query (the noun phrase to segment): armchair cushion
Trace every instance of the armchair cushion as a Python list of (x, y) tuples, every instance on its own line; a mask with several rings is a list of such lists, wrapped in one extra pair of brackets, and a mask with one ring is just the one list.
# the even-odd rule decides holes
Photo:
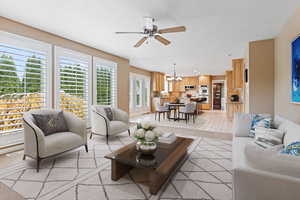
[(121, 121), (111, 121), (110, 126), (110, 133), (108, 134), (112, 135), (116, 134), (121, 133), (128, 130), (129, 128), (128, 124), (125, 123)]
[(70, 132), (60, 132), (58, 133), (46, 136), (45, 139), (45, 146), (41, 149), (40, 156), (41, 158), (46, 157), (60, 153), (71, 149), (75, 147), (78, 147), (84, 144), (86, 144), (85, 143), (80, 135)]
[(36, 125), (42, 130), (45, 136), (51, 135), (51, 134), (59, 132), (64, 132), (68, 131), (68, 126), (67, 128), (66, 122), (64, 118), (63, 111), (61, 111), (57, 113), (45, 114), (32, 114), (32, 115), (35, 120)]

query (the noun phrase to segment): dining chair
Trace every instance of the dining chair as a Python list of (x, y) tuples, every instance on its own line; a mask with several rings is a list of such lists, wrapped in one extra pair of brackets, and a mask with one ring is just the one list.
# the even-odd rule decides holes
[(197, 106), (195, 102), (191, 102), (193, 103), (187, 103), (184, 107), (180, 107), (179, 110), (179, 114), (185, 115), (184, 116), (185, 121), (186, 119), (186, 122), (187, 124), (190, 118), (191, 115), (193, 118), (193, 123), (195, 123), (196, 109)]
[(162, 106), (158, 101), (155, 105), (155, 121), (157, 118), (157, 113), (158, 115), (158, 119), (160, 122), (160, 116), (162, 113), (165, 120), (165, 114), (167, 114), (167, 118), (169, 118), (170, 112), (169, 107), (168, 105), (164, 105)]

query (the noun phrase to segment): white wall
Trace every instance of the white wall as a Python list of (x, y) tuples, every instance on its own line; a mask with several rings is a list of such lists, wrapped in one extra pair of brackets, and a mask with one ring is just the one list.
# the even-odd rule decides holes
[(293, 16), (289, 20), (285, 26), (282, 29), (280, 33), (276, 38), (275, 43), (275, 107), (274, 105), (275, 110), (275, 114), (279, 114), (287, 118), (296, 122), (300, 122), (300, 104), (294, 104), (290, 103), (291, 78), (291, 43), (300, 33), (300, 7)]

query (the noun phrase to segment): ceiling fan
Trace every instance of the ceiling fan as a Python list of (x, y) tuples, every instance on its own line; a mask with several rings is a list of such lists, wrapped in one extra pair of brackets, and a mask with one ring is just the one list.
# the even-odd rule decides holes
[(186, 30), (185, 26), (181, 26), (168, 28), (164, 29), (158, 29), (157, 25), (154, 24), (154, 18), (149, 17), (145, 17), (144, 19), (145, 21), (144, 30), (140, 32), (116, 32), (116, 34), (141, 34), (145, 36), (137, 42), (134, 46), (135, 48), (139, 47), (149, 38), (154, 38), (160, 42), (165, 45), (169, 45), (171, 42), (160, 35), (163, 34), (168, 33), (183, 32)]

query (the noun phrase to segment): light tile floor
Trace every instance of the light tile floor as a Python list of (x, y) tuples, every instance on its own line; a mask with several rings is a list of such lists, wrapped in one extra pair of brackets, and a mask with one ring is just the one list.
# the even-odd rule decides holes
[(227, 133), (231, 134), (233, 125), (232, 121), (227, 118), (226, 116), (226, 112), (218, 111), (206, 111), (201, 114), (200, 114), (196, 117), (195, 124), (191, 118), (187, 125), (185, 120), (176, 121), (172, 120), (164, 119), (163, 118), (161, 114), (161, 121), (155, 120), (155, 115), (153, 114), (148, 114), (137, 116), (131, 118), (130, 121), (135, 123), (148, 122), (161, 126), (171, 127), (176, 128), (184, 128), (205, 131), (223, 133)]

